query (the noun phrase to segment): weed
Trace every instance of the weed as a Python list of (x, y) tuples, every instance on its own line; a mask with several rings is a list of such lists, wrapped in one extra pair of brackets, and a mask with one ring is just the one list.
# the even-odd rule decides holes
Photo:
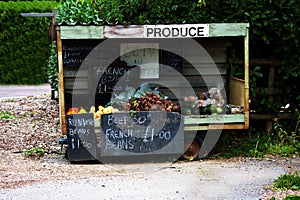
[(46, 153), (44, 149), (40, 148), (31, 148), (33, 149), (26, 150), (26, 149), (21, 151), (21, 152), (30, 157), (40, 157), (44, 155)]
[(16, 117), (10, 114), (6, 111), (4, 112), (0, 112), (0, 118), (10, 119), (14, 119)]
[[(294, 195), (289, 195), (282, 200), (299, 200), (300, 198), (300, 196)], [(271, 197), (270, 200), (276, 200), (276, 198), (275, 197)]]
[(299, 190), (300, 188), (300, 176), (298, 171), (296, 171), (293, 173), (284, 174), (278, 177), (279, 178), (274, 181), (274, 187), (277, 189), (286, 189)]
[(256, 129), (252, 128), (247, 132), (223, 132), (221, 137), (217, 144), (212, 152), (212, 157), (219, 157), (228, 158), (238, 156), (244, 156), (248, 157), (261, 158), (269, 156), (269, 155), (285, 157), (300, 156), (300, 130), (299, 126), (300, 120), (300, 111), (296, 109), (295, 111), (296, 117), (296, 121), (292, 125), (288, 124), (280, 123), (276, 118), (274, 121), (274, 128), (272, 133), (270, 134), (263, 130)]
[(14, 102), (14, 100), (12, 99), (5, 99), (5, 102)]
[(288, 195), (287, 197), (282, 200), (299, 200), (300, 198), (300, 196), (296, 195)]

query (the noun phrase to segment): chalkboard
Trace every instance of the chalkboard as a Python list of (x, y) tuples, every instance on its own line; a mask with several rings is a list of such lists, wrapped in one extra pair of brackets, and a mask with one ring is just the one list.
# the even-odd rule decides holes
[(92, 72), (93, 80), (98, 81), (97, 86), (96, 93), (101, 94), (112, 93), (113, 91), (118, 93), (119, 92), (124, 91), (126, 86), (130, 86), (130, 84), (135, 83), (137, 80), (139, 76), (139, 71), (137, 67), (138, 66), (127, 66), (127, 63), (123, 61), (115, 61), (108, 66), (94, 66)]
[(179, 55), (183, 55), (183, 51), (182, 46), (178, 45), (173, 46), (175, 47), (169, 46), (167, 47), (162, 50), (161, 51), (161, 64), (165, 65), (162, 69), (162, 74), (170, 73), (170, 70), (164, 68), (168, 67), (167, 68), (169, 67), (181, 73), (183, 72), (183, 58)]
[(96, 153), (97, 151), (95, 130), (94, 127), (94, 114), (86, 113), (88, 114), (81, 114), (67, 115), (66, 119), (68, 148), (67, 151), (69, 161), (88, 161), (97, 159)]
[[(183, 120), (180, 114), (168, 112), (138, 112), (132, 116), (129, 112), (122, 112), (118, 113), (101, 115), (101, 129), (102, 129), (100, 138), (101, 142), (101, 156), (114, 156), (140, 154), (138, 155), (153, 154), (164, 154), (183, 153)], [(167, 145), (169, 147), (164, 150)]]
[(65, 67), (68, 66), (80, 66), (89, 53), (102, 41), (100, 40), (63, 40), (62, 45), (62, 50), (63, 64)]

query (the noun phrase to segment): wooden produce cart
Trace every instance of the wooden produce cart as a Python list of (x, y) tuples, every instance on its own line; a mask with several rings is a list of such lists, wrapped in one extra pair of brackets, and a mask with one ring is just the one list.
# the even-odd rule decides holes
[[(108, 136), (116, 138), (110, 134), (102, 134), (104, 129), (116, 129), (105, 125), (111, 118), (111, 113), (103, 114), (101, 118), (95, 118), (95, 114), (88, 112), (101, 106), (105, 107), (109, 103), (115, 98), (130, 87), (137, 89), (144, 84), (148, 84), (153, 88), (158, 87), (160, 92), (167, 96), (169, 100), (181, 102), (181, 114), (171, 111), (167, 118), (169, 122), (161, 129), (166, 132), (170, 132), (175, 128), (180, 133), (176, 136), (174, 145), (167, 149), (169, 159), (174, 154), (182, 152), (184, 144), (178, 142), (188, 137), (189, 132), (194, 131), (229, 129), (249, 129), (249, 37), (248, 33), (249, 23), (215, 23), (211, 24), (185, 24), (163, 25), (117, 25), (113, 26), (107, 25), (97, 26), (93, 25), (85, 26), (57, 26), (57, 44), (59, 75), (59, 98), (61, 126), (63, 135), (68, 135), (68, 156), (71, 161), (92, 160), (101, 160), (112, 157), (122, 158), (129, 155), (114, 148), (108, 149), (104, 147), (103, 140), (107, 140)], [(196, 112), (190, 112), (189, 107), (187, 114), (183, 106), (193, 100), (189, 99), (212, 89), (221, 93), (225, 103), (221, 105), (221, 112), (204, 112), (202, 108), (198, 107)], [(244, 80), (228, 76), (226, 51), (232, 46), (232, 39), (241, 39), (244, 44)], [(122, 148), (132, 147), (136, 153), (141, 153), (139, 157), (151, 156), (151, 152), (160, 148), (157, 144), (150, 147), (142, 146), (138, 148), (122, 139)], [(130, 115), (129, 112), (120, 113), (115, 116), (119, 116), (122, 124), (125, 115)], [(84, 110), (88, 113), (75, 114), (74, 107)], [(161, 136), (159, 143), (166, 142), (169, 136)], [(237, 112), (225, 112), (226, 108), (232, 110), (232, 108), (240, 108)], [(138, 118), (143, 118), (143, 112), (137, 112)], [(152, 119), (159, 119), (159, 114), (153, 114)], [(148, 132), (142, 128), (141, 132)], [(157, 131), (154, 126), (153, 130)], [(135, 68), (131, 66), (139, 66)]]

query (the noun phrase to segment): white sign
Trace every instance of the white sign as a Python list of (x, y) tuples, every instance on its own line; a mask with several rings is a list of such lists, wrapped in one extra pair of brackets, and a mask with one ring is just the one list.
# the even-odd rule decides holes
[(135, 65), (140, 66), (140, 77), (141, 79), (154, 78), (159, 78), (159, 44), (157, 43), (123, 43), (125, 44), (121, 44), (120, 50), (121, 56), (121, 60), (126, 62), (128, 66), (133, 66)]
[(147, 38), (188, 38), (205, 37), (209, 37), (209, 25), (207, 24), (180, 24), (176, 25), (145, 25), (144, 28), (144, 37)]

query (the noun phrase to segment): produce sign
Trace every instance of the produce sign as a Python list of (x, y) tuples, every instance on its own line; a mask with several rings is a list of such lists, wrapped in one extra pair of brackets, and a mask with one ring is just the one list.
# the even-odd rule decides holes
[(120, 112), (112, 114), (104, 114), (101, 118), (101, 124), (102, 132), (100, 137), (101, 143), (101, 156), (107, 156), (130, 155), (137, 154), (142, 155), (150, 153), (153, 154), (173, 154), (175, 153), (182, 154), (184, 150), (183, 129), (183, 119), (180, 114), (171, 112), (137, 112), (133, 115), (129, 112)]
[(204, 37), (208, 37), (209, 35), (209, 28), (208, 24), (178, 24), (176, 25), (145, 25), (144, 28), (144, 37), (147, 38), (187, 38)]

